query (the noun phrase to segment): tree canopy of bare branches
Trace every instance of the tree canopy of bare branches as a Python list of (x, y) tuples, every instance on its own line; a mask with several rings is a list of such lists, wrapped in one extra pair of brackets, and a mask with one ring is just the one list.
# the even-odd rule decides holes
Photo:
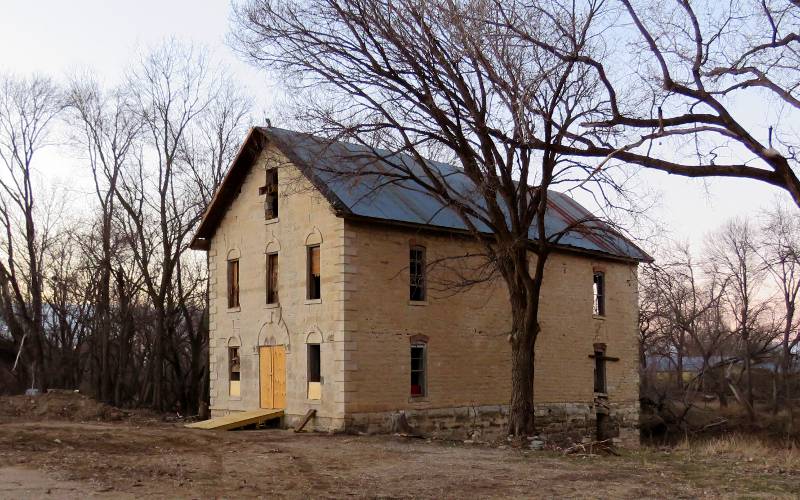
[[(231, 77), (202, 50), (173, 40), (141, 54), (116, 87), (105, 88), (91, 74), (72, 77), (63, 89), (47, 78), (15, 79), (3, 77), (0, 116), (0, 155), (5, 163), (0, 178), (0, 214), (3, 230), (0, 269), (0, 323), (10, 332), (12, 345), (19, 353), (18, 364), (31, 373), (16, 374), (21, 386), (79, 388), (118, 406), (144, 406), (194, 413), (203, 409), (208, 397), (208, 371), (205, 263), (188, 251), (188, 238), (237, 149), (248, 121), (251, 101)], [(36, 182), (33, 157), (47, 142), (48, 135), (68, 146), (91, 182), (90, 194), (64, 216), (66, 201), (58, 197), (51, 202), (45, 187)]]
[[(633, 2), (629, 0), (607, 1), (590, 35), (603, 38), (603, 51), (581, 46), (570, 52), (541, 34), (520, 12), (536, 11), (534, 15), (552, 19), (560, 6), (569, 4), (557, 0), (529, 4), (495, 0), (504, 23), (527, 42), (544, 48), (567, 64), (576, 64), (601, 82), (603, 118), (586, 120), (582, 125), (597, 132), (590, 140), (559, 152), (585, 157), (604, 157), (670, 173), (692, 177), (731, 177), (752, 179), (785, 189), (800, 206), (800, 162), (795, 124), (800, 111), (798, 50), (800, 46), (800, 7), (795, 0), (723, 2), (691, 2), (687, 0)], [(572, 26), (559, 22), (559, 38), (571, 37)], [(751, 119), (746, 110), (758, 115)]]
[(0, 75), (0, 158), (3, 168), (0, 178), (0, 245), (0, 257), (0, 307), (11, 334), (25, 353), (30, 378), (35, 388), (46, 387), (43, 331), (44, 255), (49, 243), (47, 217), (39, 208), (33, 158), (47, 144), (51, 123), (62, 107), (62, 100), (59, 90), (52, 80), (38, 76), (25, 79)]
[[(545, 223), (549, 189), (558, 185), (578, 190), (593, 186), (601, 197), (625, 192), (608, 172), (564, 157), (561, 151), (579, 148), (588, 132), (578, 124), (598, 119), (597, 79), (574, 61), (567, 62), (534, 44), (526, 43), (508, 26), (492, 1), (450, 2), (441, 1), (319, 0), (303, 3), (257, 0), (239, 3), (233, 33), (238, 48), (252, 63), (277, 72), (293, 91), (304, 98), (296, 116), (313, 132), (411, 156), (417, 168), (398, 160), (380, 174), (390, 182), (406, 181), (454, 210), (477, 241), (482, 244), (489, 262), (508, 285), (513, 320), (510, 335), (512, 354), (511, 434), (522, 435), (533, 432), (534, 345), (539, 331), (539, 298), (547, 257), (563, 233), (547, 233)], [(591, 44), (589, 29), (597, 4), (554, 11), (552, 18), (525, 17), (525, 22), (534, 22), (538, 35), (554, 41), (560, 51), (574, 53)], [(426, 157), (438, 154), (459, 164), (475, 189), (465, 193)], [(561, 36), (561, 27), (571, 26), (570, 36)], [(370, 175), (376, 172), (356, 171), (346, 175)], [(579, 220), (591, 230), (603, 228)], [(532, 232), (543, 237), (531, 239)]]

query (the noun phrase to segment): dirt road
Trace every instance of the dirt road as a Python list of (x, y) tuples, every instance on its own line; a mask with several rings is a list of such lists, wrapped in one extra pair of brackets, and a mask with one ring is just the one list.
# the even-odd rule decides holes
[(382, 436), (359, 436), (293, 433), (282, 430), (214, 432), (185, 429), (176, 424), (90, 423), (48, 421), (0, 421), (0, 498), (216, 498), (262, 497), (267, 498), (526, 498), (537, 497), (668, 498), (725, 497), (741, 495), (770, 497), (800, 495), (800, 471), (736, 470), (729, 462), (706, 463), (655, 451), (630, 453), (620, 457), (565, 457), (550, 453)]

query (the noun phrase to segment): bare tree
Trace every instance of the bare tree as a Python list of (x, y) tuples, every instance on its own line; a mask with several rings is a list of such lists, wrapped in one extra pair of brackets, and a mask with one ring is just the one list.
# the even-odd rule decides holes
[[(795, 0), (715, 2), (616, 0), (604, 20), (596, 25), (593, 34), (603, 34), (625, 49), (594, 52), (584, 49), (567, 52), (518, 18), (503, 0), (495, 0), (498, 10), (505, 13), (505, 23), (532, 43), (551, 52), (566, 63), (572, 63), (591, 72), (601, 81), (607, 117), (582, 123), (599, 133), (591, 142), (582, 142), (579, 148), (559, 148), (558, 152), (582, 156), (602, 156), (673, 174), (694, 177), (732, 177), (753, 179), (785, 189), (800, 206), (800, 188), (797, 134), (793, 127), (800, 111), (800, 64), (798, 60), (800, 7)], [(748, 122), (739, 111), (744, 107), (759, 110), (767, 121)], [(550, 2), (531, 6), (542, 16), (552, 17)]]
[(754, 420), (754, 403), (752, 369), (753, 357), (768, 347), (771, 340), (759, 323), (768, 308), (768, 302), (759, 298), (759, 289), (764, 284), (765, 271), (755, 250), (756, 239), (755, 230), (749, 220), (733, 219), (724, 225), (721, 230), (710, 238), (708, 244), (710, 272), (719, 275), (728, 282), (724, 299), (727, 304), (733, 325), (732, 331), (737, 335), (741, 343), (741, 355), (744, 366), (746, 389), (746, 405), (750, 418)]
[[(620, 186), (608, 172), (563, 157), (560, 152), (578, 148), (587, 132), (577, 124), (598, 119), (595, 80), (574, 61), (566, 62), (535, 45), (526, 43), (504, 24), (492, 1), (454, 2), (402, 0), (315, 0), (303, 3), (248, 0), (235, 7), (236, 26), (232, 32), (237, 47), (255, 65), (282, 72), (282, 79), (302, 101), (297, 118), (310, 131), (333, 138), (346, 138), (369, 148), (384, 161), (384, 166), (337, 174), (349, 176), (380, 175), (385, 182), (402, 184), (430, 196), (455, 212), (508, 288), (511, 310), (512, 387), (509, 434), (524, 435), (534, 431), (533, 410), (534, 348), (539, 330), (539, 300), (547, 259), (564, 233), (581, 226), (587, 231), (609, 230), (592, 217), (556, 231), (544, 225), (550, 187), (593, 190), (598, 196), (617, 194)], [(553, 40), (561, 52), (575, 53), (590, 47), (589, 27), (602, 2), (590, 2), (583, 6), (564, 6), (545, 19), (519, 5), (521, 21), (534, 24), (538, 35)], [(426, 159), (427, 155), (457, 161), (471, 188), (453, 180), (452, 172)]]
[(252, 98), (246, 94), (242, 90), (226, 73), (220, 77), (220, 85), (215, 97), (208, 105), (207, 109), (199, 117), (197, 124), (184, 135), (180, 146), (181, 156), (194, 178), (194, 183), (200, 190), (202, 205), (207, 207), (236, 153), (247, 128), (249, 116), (253, 105)]
[(794, 415), (790, 391), (790, 381), (792, 353), (800, 342), (800, 319), (797, 314), (798, 299), (800, 299), (800, 215), (797, 211), (777, 203), (765, 214), (762, 226), (762, 235), (760, 243), (760, 253), (765, 266), (777, 287), (783, 307), (781, 331), (781, 382), (784, 401), (790, 412), (792, 426)]
[(703, 327), (707, 325), (702, 322), (718, 305), (725, 288), (725, 279), (714, 275), (703, 281), (698, 267), (687, 245), (677, 247), (661, 266), (661, 270), (654, 281), (656, 292), (660, 298), (661, 310), (668, 325), (669, 336), (675, 352), (676, 383), (679, 389), (683, 389), (684, 357), (692, 350), (698, 350), (702, 353), (704, 364), (701, 372), (708, 368), (710, 359), (713, 353), (718, 352), (718, 343), (721, 339), (719, 335), (710, 335)]
[(2, 244), (0, 266), (0, 311), (15, 341), (24, 355), (31, 386), (41, 389), (47, 386), (43, 340), (43, 257), (48, 241), (48, 220), (41, 224), (33, 166), (34, 158), (41, 148), (46, 145), (51, 123), (62, 107), (59, 90), (49, 78), (37, 76), (24, 79), (0, 75), (0, 158), (3, 170), (0, 176), (0, 244)]
[[(172, 41), (144, 56), (131, 72), (126, 91), (126, 110), (134, 127), (124, 131), (140, 132), (136, 137), (137, 147), (118, 168), (120, 174), (112, 185), (122, 213), (119, 219), (154, 317), (153, 329), (146, 343), (148, 366), (147, 398), (154, 407), (162, 409), (174, 403), (184, 411), (194, 411), (204, 398), (202, 387), (208, 364), (205, 349), (208, 340), (204, 301), (197, 298), (205, 296), (205, 275), (188, 252), (189, 237), (237, 148), (251, 102), (227, 75), (211, 63), (206, 52)], [(171, 383), (170, 400), (165, 396), (164, 387)]]
[(112, 367), (109, 353), (112, 333), (112, 282), (114, 270), (114, 257), (118, 251), (114, 244), (117, 239), (112, 233), (116, 212), (116, 192), (121, 172), (131, 153), (135, 153), (136, 141), (142, 127), (142, 120), (129, 108), (123, 88), (106, 93), (102, 91), (97, 83), (91, 80), (82, 81), (74, 80), (69, 88), (68, 103), (70, 110), (70, 124), (75, 133), (74, 139), (85, 152), (92, 175), (99, 208), (99, 245), (97, 259), (98, 275), (98, 294), (95, 306), (95, 317), (98, 327), (95, 333), (98, 338), (100, 365), (99, 373), (98, 400), (112, 401)]
[(44, 317), (44, 341), (50, 387), (72, 389), (80, 386), (86, 374), (103, 375), (94, 370), (86, 370), (87, 357), (84, 350), (94, 331), (95, 311), (97, 288), (95, 280), (96, 273), (86, 254), (90, 245), (84, 244), (93, 236), (80, 230), (82, 221), (76, 219), (65, 224), (62, 219), (52, 243), (45, 254), (44, 271), (44, 300), (46, 313)]
[(213, 81), (206, 55), (193, 48), (170, 42), (145, 55), (132, 71), (129, 80), (132, 110), (143, 124), (144, 148), (136, 160), (123, 169), (116, 187), (117, 198), (126, 215), (124, 222), (133, 255), (155, 314), (155, 324), (150, 355), (150, 401), (155, 408), (164, 409), (165, 402), (163, 394), (165, 354), (164, 346), (172, 332), (172, 322), (177, 312), (173, 287), (178, 264), (188, 245), (188, 236), (200, 216), (199, 198), (188, 182), (189, 177), (180, 160), (181, 145), (187, 131), (206, 109), (213, 98)]

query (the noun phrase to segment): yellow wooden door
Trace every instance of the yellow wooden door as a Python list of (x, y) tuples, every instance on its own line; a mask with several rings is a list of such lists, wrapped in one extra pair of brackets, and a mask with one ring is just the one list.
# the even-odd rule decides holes
[(260, 404), (262, 408), (286, 409), (286, 391), (285, 346), (261, 346), (259, 350), (260, 374)]
[(272, 381), (273, 393), (273, 408), (280, 409), (285, 409), (286, 405), (286, 371), (285, 350), (285, 346), (275, 346), (273, 349), (272, 363), (273, 373)]
[(274, 401), (273, 396), (272, 372), (273, 368), (272, 357), (272, 348), (267, 346), (261, 346), (259, 350), (260, 378), (260, 406), (263, 408), (273, 408)]

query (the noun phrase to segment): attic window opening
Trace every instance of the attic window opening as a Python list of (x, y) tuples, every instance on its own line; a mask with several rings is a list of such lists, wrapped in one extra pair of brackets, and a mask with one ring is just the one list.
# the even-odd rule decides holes
[(599, 271), (595, 271), (593, 275), (593, 314), (596, 316), (605, 316), (605, 276), (603, 272)]
[(265, 185), (259, 188), (259, 195), (264, 195), (265, 197), (264, 203), (265, 219), (273, 219), (278, 217), (278, 170), (274, 168), (266, 171), (266, 180)]
[(426, 301), (426, 278), (425, 274), (426, 260), (425, 247), (417, 245), (410, 247), (409, 261), (410, 291), (410, 301)]

